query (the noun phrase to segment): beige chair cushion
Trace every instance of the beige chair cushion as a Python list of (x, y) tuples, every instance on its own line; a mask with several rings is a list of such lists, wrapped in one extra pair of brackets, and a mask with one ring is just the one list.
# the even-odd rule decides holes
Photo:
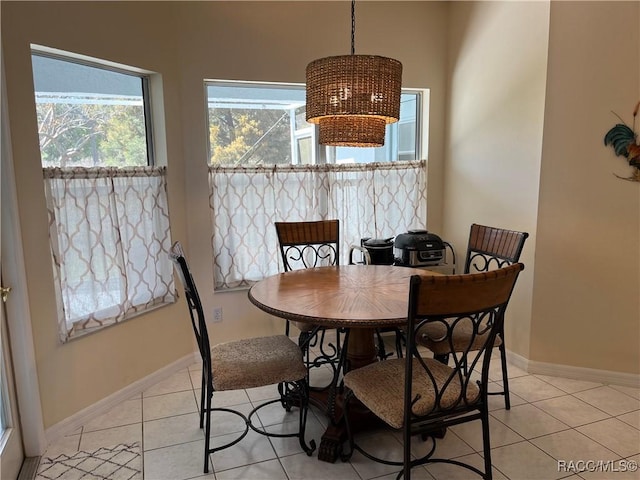
[(284, 335), (253, 338), (219, 344), (211, 348), (211, 357), (214, 389), (218, 391), (242, 389), (301, 380), (306, 376), (306, 368), (303, 362), (301, 349), (294, 342)]
[[(403, 427), (405, 363), (406, 359), (393, 359), (379, 362), (348, 372), (344, 379), (345, 386), (352, 390), (357, 398), (364, 404), (376, 415), (392, 427), (399, 429)], [(413, 396), (420, 395), (419, 400), (413, 405), (413, 413), (417, 415), (424, 415), (433, 411), (436, 405), (435, 391), (430, 379), (416, 358), (414, 359), (413, 376)], [(462, 387), (457, 375), (442, 393), (440, 404), (441, 409), (450, 409), (464, 401), (462, 393)], [(435, 380), (439, 391), (443, 389), (445, 383), (453, 373), (453, 369), (433, 359), (424, 359)], [(478, 401), (480, 391), (477, 384), (470, 381), (466, 389), (466, 401), (469, 405)]]
[[(421, 327), (416, 334), (416, 342), (428, 348), (437, 355), (443, 355), (451, 352), (450, 343), (448, 338), (446, 338), (447, 332), (445, 326), (440, 322), (430, 322)], [(472, 351), (481, 349), (486, 342), (489, 331), (487, 328), (486, 333), (481, 333), (472, 338), (472, 334), (473, 328), (470, 320), (460, 321), (456, 324), (452, 334), (454, 351), (460, 352), (464, 351), (468, 348)], [(502, 342), (501, 337), (497, 336), (493, 346), (499, 346)]]

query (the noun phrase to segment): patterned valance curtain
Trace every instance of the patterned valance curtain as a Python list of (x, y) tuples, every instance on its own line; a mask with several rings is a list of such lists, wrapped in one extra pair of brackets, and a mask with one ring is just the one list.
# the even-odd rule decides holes
[(213, 226), (214, 282), (216, 290), (246, 287), (265, 277), (281, 271), (277, 238), (273, 222), (332, 219), (339, 218), (341, 233), (341, 264), (348, 263), (349, 246), (360, 243), (362, 237), (386, 238), (405, 232), (411, 228), (424, 228), (426, 224), (426, 161), (356, 164), (294, 165), (276, 165), (241, 167), (213, 165), (209, 167), (210, 199)]
[(132, 317), (142, 312), (174, 301), (173, 270), (168, 254), (171, 244), (166, 186), (166, 169), (161, 167), (98, 168), (43, 168), (50, 230), (50, 240), (57, 297), (60, 339), (64, 342), (75, 336), (81, 335)]

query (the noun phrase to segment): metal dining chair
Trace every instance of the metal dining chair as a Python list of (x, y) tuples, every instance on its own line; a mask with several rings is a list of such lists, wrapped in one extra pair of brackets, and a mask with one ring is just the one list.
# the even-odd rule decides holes
[[(348, 461), (356, 450), (367, 458), (385, 464), (403, 467), (397, 477), (410, 480), (412, 467), (428, 463), (447, 463), (467, 468), (488, 480), (492, 479), (488, 405), (489, 367), (492, 349), (504, 322), (504, 314), (517, 279), (525, 265), (517, 264), (482, 273), (435, 276), (412, 275), (410, 283), (406, 353), (404, 359), (390, 359), (347, 372), (343, 380), (347, 391), (344, 402), (344, 415), (348, 440), (341, 460)], [(403, 459), (380, 458), (365, 450), (358, 442), (352, 424), (352, 415), (361, 415), (362, 405), (392, 428), (403, 432)], [(484, 471), (459, 459), (439, 458), (434, 455), (442, 430), (447, 427), (480, 420)], [(426, 349), (418, 348), (423, 329), (428, 325), (435, 325), (442, 333), (442, 341), (448, 343), (453, 358), (452, 367), (425, 355)], [(417, 435), (434, 442), (421, 457), (413, 458), (417, 451), (412, 451), (412, 439)], [(455, 331), (463, 327), (471, 333), (466, 348), (454, 348)]]
[[(205, 428), (204, 465), (204, 474), (209, 472), (209, 454), (231, 447), (241, 441), (247, 434), (250, 429), (265, 436), (276, 437), (297, 437), (304, 452), (310, 456), (317, 446), (312, 439), (308, 445), (305, 440), (306, 421), (308, 410), (308, 395), (307, 372), (300, 348), (285, 335), (278, 335), (245, 339), (217, 344), (211, 347), (204, 312), (196, 286), (188, 266), (181, 244), (176, 241), (169, 254), (183, 286), (192, 325), (202, 360), (200, 411), (200, 428)], [(281, 397), (269, 400), (257, 406), (247, 415), (230, 408), (212, 407), (214, 392), (254, 388), (276, 384)], [(289, 412), (293, 406), (299, 407), (298, 428), (296, 432), (287, 434), (265, 431), (258, 420), (258, 426), (254, 423), (253, 418), (257, 411), (274, 403), (280, 403)], [(218, 447), (210, 447), (212, 428), (211, 412), (226, 412), (240, 417), (245, 423), (244, 429), (232, 440)]]

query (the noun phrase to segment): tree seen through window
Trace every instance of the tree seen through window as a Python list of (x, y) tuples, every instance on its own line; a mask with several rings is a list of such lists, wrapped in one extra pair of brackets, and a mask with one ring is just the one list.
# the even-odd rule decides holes
[(143, 77), (54, 57), (33, 53), (32, 58), (38, 127), (42, 165), (46, 167), (106, 167), (144, 166), (152, 163), (149, 159), (147, 130), (144, 105), (146, 79)]
[(291, 139), (289, 134), (291, 118), (288, 111), (265, 109), (248, 109), (210, 108), (209, 113), (209, 137), (211, 148), (210, 164), (230, 164), (234, 165), (272, 163), (291, 163)]

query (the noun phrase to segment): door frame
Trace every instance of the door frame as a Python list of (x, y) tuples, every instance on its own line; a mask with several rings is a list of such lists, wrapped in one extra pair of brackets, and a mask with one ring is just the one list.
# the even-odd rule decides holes
[(1, 96), (3, 100), (0, 110), (1, 120), (2, 149), (0, 166), (1, 174), (1, 241), (2, 276), (4, 284), (12, 288), (10, 299), (6, 304), (6, 320), (9, 332), (8, 340), (11, 347), (11, 353), (14, 370), (15, 388), (20, 416), (20, 422), (25, 456), (29, 457), (42, 455), (46, 448), (46, 442), (40, 396), (35, 352), (24, 261), (24, 253), (21, 242), (22, 238), (14, 173), (6, 89), (4, 61), (2, 57), (1, 67), (2, 85)]

